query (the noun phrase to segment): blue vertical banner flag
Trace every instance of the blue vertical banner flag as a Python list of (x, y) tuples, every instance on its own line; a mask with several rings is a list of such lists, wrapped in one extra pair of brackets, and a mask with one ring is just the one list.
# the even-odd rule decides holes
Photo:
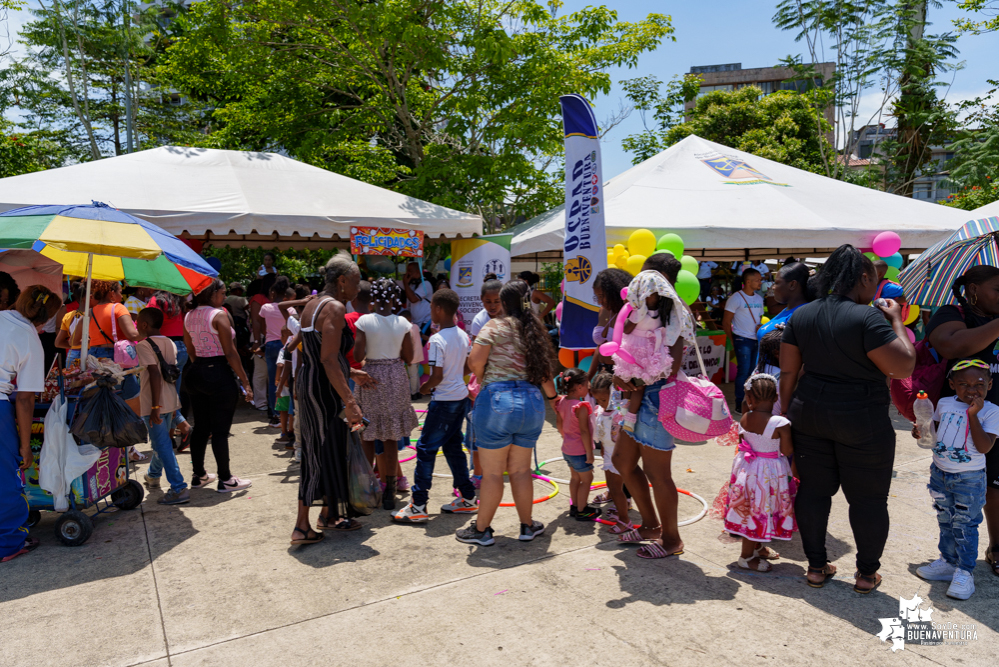
[(560, 342), (562, 349), (590, 349), (594, 347), (592, 333), (597, 324), (599, 307), (596, 303), (593, 292), (593, 282), (596, 275), (605, 268), (607, 254), (604, 224), (603, 184), (597, 123), (589, 102), (580, 95), (560, 96), (565, 136), (565, 199), (564, 282)]

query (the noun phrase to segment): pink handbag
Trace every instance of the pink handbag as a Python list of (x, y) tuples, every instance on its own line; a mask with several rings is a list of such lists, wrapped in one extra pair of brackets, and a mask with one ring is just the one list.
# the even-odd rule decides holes
[(708, 379), (699, 350), (695, 347), (703, 375), (690, 378), (681, 371), (674, 380), (663, 386), (659, 393), (660, 403), (659, 418), (665, 429), (674, 437), (689, 442), (701, 442), (728, 432), (734, 423), (730, 414), (726, 399), (720, 388)]
[(135, 344), (131, 341), (127, 340), (117, 340), (116, 319), (114, 315), (114, 308), (112, 308), (112, 337), (114, 340), (114, 352), (113, 361), (126, 370), (138, 366), (137, 351)]

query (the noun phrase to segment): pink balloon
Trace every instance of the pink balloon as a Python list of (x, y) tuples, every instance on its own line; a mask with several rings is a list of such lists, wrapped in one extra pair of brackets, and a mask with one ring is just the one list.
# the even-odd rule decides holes
[(562, 316), (562, 314), (563, 302), (560, 302), (556, 305), (555, 310), (555, 316), (557, 320), (561, 320)]
[(915, 344), (916, 340), (915, 334), (914, 333), (911, 329), (907, 328), (906, 327), (906, 331), (911, 343)]
[(898, 252), (901, 247), (901, 240), (897, 233), (890, 231), (880, 233), (876, 236), (872, 244), (872, 249), (874, 253), (880, 257), (888, 257)]
[(633, 356), (620, 348), (621, 342), (623, 339), (623, 331), (626, 320), (633, 309), (632, 305), (627, 301), (616, 318), (611, 341), (603, 344), (599, 347), (600, 354), (609, 357), (617, 353), (621, 359), (629, 363), (635, 363)]

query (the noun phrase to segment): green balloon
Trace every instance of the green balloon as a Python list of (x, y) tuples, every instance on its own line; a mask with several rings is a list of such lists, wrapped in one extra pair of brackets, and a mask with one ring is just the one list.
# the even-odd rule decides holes
[(673, 253), (669, 250), (661, 249), (662, 250), (657, 250), (651, 254), (654, 254), (652, 255), (665, 254), (672, 256), (670, 257), (675, 257)]
[(684, 243), (680, 236), (674, 233), (667, 233), (660, 237), (657, 243), (657, 250), (667, 250), (673, 254), (677, 258), (682, 257), (684, 252)]
[(700, 284), (694, 273), (686, 270), (681, 270), (678, 275), (677, 281), (675, 287), (677, 293), (683, 301), (689, 305), (697, 301), (700, 289)]
[(895, 281), (897, 278), (900, 272), (898, 268), (891, 266), (889, 266), (885, 274), (885, 276), (888, 280)]
[(692, 273), (696, 276), (699, 270), (699, 268), (697, 260), (691, 256), (683, 255), (680, 261), (681, 261), (682, 269), (688, 271)]
[(863, 253), (864, 256), (869, 258), (872, 262), (877, 261), (882, 258), (879, 257), (879, 256), (872, 252), (868, 251)]

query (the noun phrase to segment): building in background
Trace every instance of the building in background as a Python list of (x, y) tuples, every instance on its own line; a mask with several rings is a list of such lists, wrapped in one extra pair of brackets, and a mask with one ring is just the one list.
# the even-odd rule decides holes
[[(795, 80), (797, 73), (791, 68), (779, 66), (743, 69), (741, 63), (732, 63), (703, 66), (692, 66), (689, 73), (699, 75), (702, 81), (698, 97), (714, 91), (731, 91), (750, 85), (759, 87), (765, 95), (784, 90), (803, 92), (811, 86), (808, 80)], [(820, 85), (831, 77), (835, 71), (835, 63), (828, 62), (816, 65), (817, 76), (816, 84)], [(825, 118), (831, 125), (835, 125), (835, 108), (831, 105), (824, 111)], [(688, 111), (694, 107), (695, 101), (686, 103), (685, 107)], [(831, 132), (828, 136), (830, 143), (835, 140)]]
[[(955, 156), (948, 140), (942, 146), (929, 146), (931, 154), (930, 160), (914, 181), (912, 198), (931, 201), (945, 200), (952, 192), (947, 183), (949, 173), (948, 164)], [(862, 169), (877, 165), (883, 153), (879, 146), (883, 141), (896, 139), (896, 128), (886, 127), (884, 123), (865, 125), (853, 132), (848, 145), (854, 148), (855, 152), (850, 156), (848, 166), (852, 169)], [(840, 156), (841, 163), (846, 160), (845, 156)]]

